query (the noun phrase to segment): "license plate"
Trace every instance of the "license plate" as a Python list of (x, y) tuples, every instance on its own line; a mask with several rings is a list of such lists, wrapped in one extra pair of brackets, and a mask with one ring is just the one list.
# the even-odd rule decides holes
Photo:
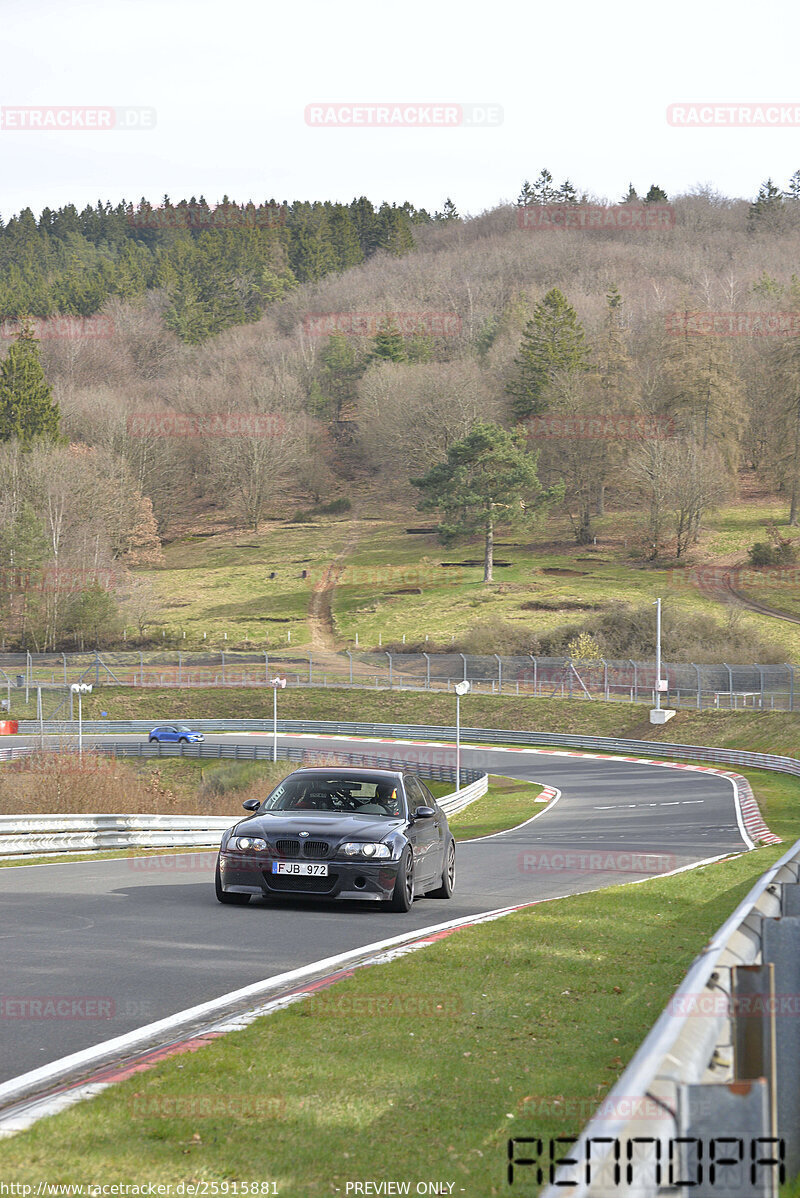
[(328, 864), (320, 864), (297, 862), (272, 862), (272, 874), (287, 874), (297, 876), (328, 876)]

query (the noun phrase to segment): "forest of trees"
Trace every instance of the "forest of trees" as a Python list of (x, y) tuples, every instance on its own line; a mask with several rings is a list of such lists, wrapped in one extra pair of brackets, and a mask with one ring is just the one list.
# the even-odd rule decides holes
[[(0, 334), (8, 347), (0, 364), (0, 628), (7, 641), (45, 647), (115, 638), (121, 605), (142, 630), (152, 620), (152, 597), (130, 568), (158, 562), (162, 545), (204, 509), (253, 530), (267, 517), (290, 515), (305, 497), (316, 503), (342, 496), (355, 479), (365, 495), (377, 487), (412, 506), (421, 500), (417, 482), (446, 465), (479, 425), (507, 432), (535, 458), (536, 489), (568, 514), (577, 544), (590, 542), (601, 514), (620, 505), (639, 513), (631, 554), (660, 563), (689, 561), (709, 509), (736, 495), (744, 470), (783, 500), (789, 525), (800, 522), (800, 174), (782, 187), (768, 179), (752, 201), (729, 199), (703, 188), (671, 200), (674, 222), (668, 229), (537, 232), (520, 227), (519, 205), (602, 202), (544, 171), (523, 186), (517, 203), (463, 219), (450, 199), (433, 215), (407, 204), (274, 203), (207, 206), (205, 200), (110, 206), (19, 214), (0, 228)], [(265, 418), (269, 436), (244, 422), (236, 436), (202, 436), (203, 418), (239, 415)], [(616, 203), (666, 204), (664, 191), (653, 182), (639, 194), (631, 183)], [(196, 417), (195, 434), (164, 434), (164, 413)], [(753, 313), (784, 314), (783, 333), (772, 337)], [(20, 587), (39, 570), (58, 585)], [(87, 329), (79, 321), (97, 315), (103, 324)], [(75, 317), (59, 334), (56, 316)]]

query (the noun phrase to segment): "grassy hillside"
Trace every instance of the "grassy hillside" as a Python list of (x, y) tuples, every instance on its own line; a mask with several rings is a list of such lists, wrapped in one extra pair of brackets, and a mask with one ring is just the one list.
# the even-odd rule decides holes
[[(767, 500), (725, 508), (712, 515), (691, 566), (651, 566), (632, 556), (638, 513), (626, 510), (599, 519), (597, 545), (576, 546), (566, 518), (556, 518), (536, 536), (503, 537), (496, 545), (495, 583), (482, 583), (482, 545), (477, 541), (444, 548), (434, 533), (409, 533), (408, 529), (429, 527), (410, 505), (379, 505), (365, 498), (352, 516), (318, 519), (301, 525), (272, 520), (253, 533), (215, 531), (184, 536), (165, 547), (165, 566), (138, 572), (152, 582), (159, 600), (153, 630), (185, 648), (267, 647), (309, 646), (314, 639), (308, 617), (314, 590), (321, 586), (326, 568), (340, 554), (330, 596), (329, 646), (373, 648), (390, 643), (430, 642), (445, 647), (452, 638), (460, 639), (477, 625), (507, 622), (532, 644), (566, 624), (580, 626), (617, 603), (646, 604), (659, 594), (672, 612), (708, 616), (721, 630), (726, 628), (730, 610), (698, 589), (698, 572), (737, 561), (736, 548), (759, 539), (766, 521), (778, 514), (778, 503)], [(748, 612), (740, 617), (737, 638), (709, 658), (710, 645), (696, 644), (697, 660), (800, 660), (800, 627)], [(749, 574), (747, 592), (777, 607), (791, 605), (791, 573), (758, 586), (756, 576)], [(495, 630), (493, 651), (507, 652)]]

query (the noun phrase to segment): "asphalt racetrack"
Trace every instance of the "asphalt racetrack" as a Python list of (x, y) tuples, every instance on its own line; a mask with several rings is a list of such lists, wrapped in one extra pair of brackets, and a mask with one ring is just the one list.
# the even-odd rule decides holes
[[(575, 893), (648, 877), (749, 846), (741, 833), (732, 781), (714, 774), (606, 759), (542, 753), (463, 748), (461, 764), (558, 787), (562, 797), (537, 819), (503, 834), (459, 845), (456, 893), (452, 900), (419, 899), (408, 914), (391, 913), (368, 903), (252, 902), (244, 908), (220, 906), (213, 893), (214, 852), (172, 855), (0, 868), (0, 1083), (70, 1054), (246, 985), (359, 946), (464, 915)], [(292, 736), (288, 744), (416, 757), (414, 746), (363, 741), (347, 746), (340, 740)], [(58, 1018), (37, 1016), (36, 1000), (71, 999)], [(253, 736), (207, 736), (207, 743), (253, 743)]]

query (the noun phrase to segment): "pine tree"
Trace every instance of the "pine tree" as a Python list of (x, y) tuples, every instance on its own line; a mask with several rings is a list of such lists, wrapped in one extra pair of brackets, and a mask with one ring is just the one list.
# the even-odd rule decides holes
[(645, 203), (665, 203), (668, 199), (667, 193), (656, 184), (651, 184), (651, 185), (645, 197)]
[(460, 215), (455, 204), (449, 196), (445, 201), (442, 212), (436, 212), (434, 219), (438, 221), (445, 221), (460, 220)]
[(623, 197), (621, 201), (623, 203), (639, 202), (639, 197), (632, 183), (630, 181), (627, 193)]
[(358, 379), (365, 369), (353, 344), (343, 332), (335, 332), (329, 336), (320, 356), (323, 364), (318, 386), (333, 419), (341, 420), (344, 412), (356, 401)]
[(482, 534), (484, 538), (484, 582), (492, 582), (494, 535), (498, 525), (511, 526), (529, 524), (540, 518), (549, 505), (561, 497), (561, 488), (545, 493), (538, 479), (536, 455), (528, 452), (522, 435), (489, 423), (474, 424), (468, 435), (448, 448), (446, 461), (438, 463), (423, 476), (410, 481), (423, 493), (419, 508), (424, 511), (438, 511), (442, 518), (439, 528), (439, 537), (445, 544), (460, 537)]
[(795, 200), (800, 199), (800, 170), (797, 170), (790, 178), (787, 194), (786, 192), (787, 197)]
[(576, 189), (569, 179), (563, 182), (558, 190), (558, 201), (572, 204), (577, 203), (578, 198)]
[(533, 202), (544, 204), (552, 203), (558, 200), (558, 193), (554, 185), (553, 175), (544, 167), (533, 184)]
[(558, 373), (578, 373), (588, 369), (588, 355), (584, 331), (575, 311), (560, 290), (554, 287), (534, 309), (533, 318), (526, 324), (518, 356), (515, 360), (516, 371), (505, 389), (512, 398), (512, 410), (518, 421), (544, 411), (546, 405), (546, 389)]
[(532, 204), (536, 202), (536, 194), (533, 187), (529, 181), (525, 180), (517, 200), (517, 206), (524, 206)]
[(772, 226), (777, 215), (782, 212), (784, 201), (783, 194), (770, 177), (761, 185), (756, 199), (750, 207), (748, 214), (748, 226), (753, 229), (762, 224), (768, 227)]
[(374, 360), (378, 359), (395, 362), (402, 362), (408, 360), (403, 337), (392, 320), (385, 320), (382, 324), (373, 340), (369, 357)]
[(406, 212), (394, 205), (382, 204), (378, 214), (378, 248), (383, 249), (398, 257), (403, 256), (415, 247), (409, 219)]
[(24, 320), (16, 341), (11, 346), (5, 359), (0, 364), (0, 442), (17, 438), (28, 447), (37, 439), (58, 441), (60, 414), (58, 405), (52, 399), (52, 390), (45, 377), (38, 354), (38, 344), (29, 321)]

